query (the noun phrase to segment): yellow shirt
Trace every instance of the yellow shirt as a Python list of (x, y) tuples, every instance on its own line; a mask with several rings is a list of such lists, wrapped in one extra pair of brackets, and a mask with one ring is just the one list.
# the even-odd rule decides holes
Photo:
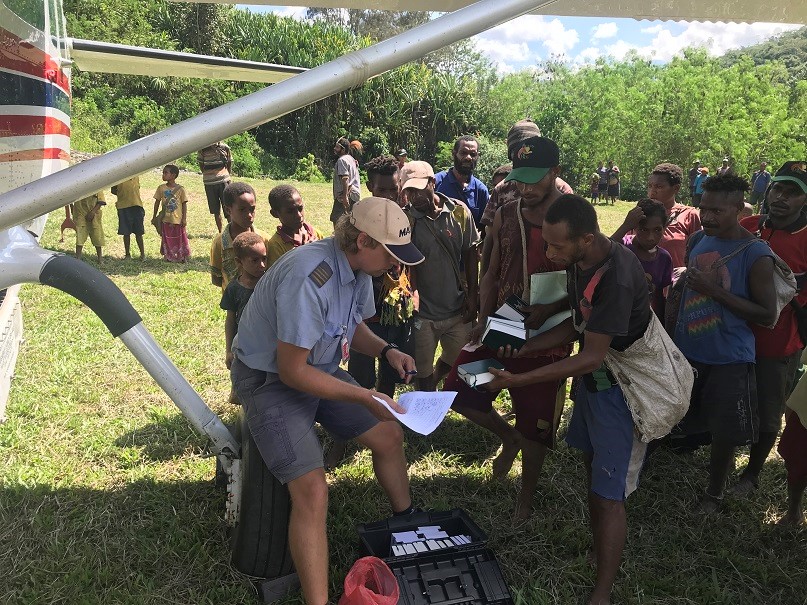
[[(222, 290), (226, 289), (228, 283), (238, 276), (237, 266), (232, 245), (233, 238), (230, 233), (230, 224), (228, 223), (220, 234), (215, 237), (212, 243), (210, 258), (210, 268), (211, 278), (214, 284), (216, 281), (221, 280), (222, 286)], [(263, 238), (268, 251), (269, 245), (269, 241), (264, 233), (253, 227), (251, 230)]]
[(181, 185), (175, 184), (173, 188), (169, 188), (166, 184), (161, 184), (155, 192), (154, 199), (161, 201), (161, 206), (165, 213), (163, 217), (163, 222), (171, 224), (181, 224), (182, 220), (182, 205), (188, 202), (186, 193), (184, 189)]
[(267, 244), (267, 269), (273, 265), (279, 258), (296, 247), (309, 243), (324, 239), (323, 234), (308, 223), (303, 223), (307, 234), (302, 240), (296, 240), (287, 236), (281, 231), (279, 226), (276, 233), (272, 237)]
[(116, 209), (122, 209), (135, 206), (143, 207), (143, 202), (140, 196), (140, 188), (139, 177), (136, 176), (120, 183), (115, 186), (117, 198)]
[[(104, 191), (100, 191), (95, 194), (79, 200), (72, 205), (72, 209), (74, 222), (86, 222), (85, 216), (95, 207), (99, 201), (104, 206), (106, 203)], [(95, 221), (100, 222), (101, 212), (99, 208)]]
[[(804, 426), (807, 426), (807, 373), (799, 381), (785, 404), (796, 413)], [(802, 364), (807, 356), (807, 351), (802, 355)]]

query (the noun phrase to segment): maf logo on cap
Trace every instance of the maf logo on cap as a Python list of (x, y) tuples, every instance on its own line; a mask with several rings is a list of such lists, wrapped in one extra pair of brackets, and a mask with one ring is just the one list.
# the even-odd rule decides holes
[(399, 238), (403, 238), (411, 234), (411, 226), (407, 226), (406, 228), (400, 230), (399, 233)]

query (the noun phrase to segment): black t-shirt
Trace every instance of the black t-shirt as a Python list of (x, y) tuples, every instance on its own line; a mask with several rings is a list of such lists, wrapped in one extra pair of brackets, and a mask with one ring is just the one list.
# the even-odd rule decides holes
[(220, 306), (223, 310), (235, 312), (236, 326), (237, 327), (244, 309), (254, 290), (241, 285), (238, 279), (232, 279), (228, 284), (223, 293)]
[[(608, 267), (603, 273), (591, 297), (590, 313), (584, 329), (589, 332), (608, 335), (613, 337), (610, 348), (623, 351), (643, 335), (647, 328), (651, 313), (647, 283), (644, 271), (637, 257), (623, 245), (612, 242), (610, 254), (600, 263), (584, 271), (580, 270), (574, 265), (567, 269), (567, 284), (570, 302), (575, 318), (578, 323), (582, 320), (581, 303), (586, 288), (598, 270), (608, 262)], [(603, 390), (599, 388), (592, 388), (592, 382), (599, 382), (598, 371), (584, 377), (586, 384), (590, 390)], [(616, 384), (609, 372), (608, 379), (611, 384)], [(585, 338), (581, 335), (581, 347)]]

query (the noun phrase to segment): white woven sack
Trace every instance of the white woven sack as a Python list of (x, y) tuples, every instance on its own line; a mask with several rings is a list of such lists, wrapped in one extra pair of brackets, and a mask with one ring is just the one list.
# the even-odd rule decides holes
[(646, 443), (665, 436), (683, 419), (689, 407), (692, 388), (694, 381), (694, 371), (685, 357), (669, 337), (655, 314), (651, 310), (651, 319), (644, 335), (622, 352), (609, 348), (605, 357), (605, 364), (614, 376), (621, 388), (642, 441)]

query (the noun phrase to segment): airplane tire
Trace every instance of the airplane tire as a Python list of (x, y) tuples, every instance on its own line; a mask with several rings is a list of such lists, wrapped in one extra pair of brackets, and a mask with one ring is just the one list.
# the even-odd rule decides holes
[(241, 441), (242, 467), (243, 482), (238, 524), (229, 532), (233, 566), (241, 572), (251, 576), (269, 579), (287, 575), (294, 570), (288, 543), (288, 527), (291, 504), (288, 489), (269, 472), (250, 433), (245, 415), (241, 412), (236, 424), (235, 435)]

